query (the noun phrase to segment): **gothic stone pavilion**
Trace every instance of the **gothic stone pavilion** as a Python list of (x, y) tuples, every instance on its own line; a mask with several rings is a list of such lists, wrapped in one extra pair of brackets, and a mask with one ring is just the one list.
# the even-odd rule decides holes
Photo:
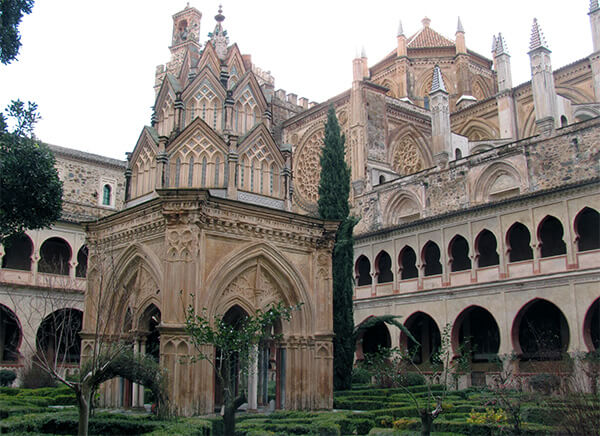
[[(115, 279), (127, 303), (119, 310), (139, 352), (153, 350), (170, 373), (169, 392), (179, 413), (211, 412), (220, 400), (212, 371), (206, 364), (185, 365), (180, 357), (194, 353), (183, 330), (184, 306), (207, 307), (211, 316), (248, 314), (271, 301), (305, 304), (291, 323), (280, 325), (285, 339), (276, 350), (263, 351), (261, 369), (250, 381), (250, 408), (266, 402), (266, 379), (276, 379), (277, 408), (331, 408), (331, 237), (336, 225), (315, 219), (320, 169), (319, 160), (327, 108), (333, 104), (347, 139), (346, 159), (351, 169), (353, 214), (362, 218), (355, 232), (355, 323), (377, 314), (398, 314), (422, 344), (414, 360), (425, 368), (446, 324), (451, 325), (451, 342), (455, 354), (471, 343), (472, 376), (461, 379), (463, 385), (484, 383), (492, 360), (500, 354), (516, 354), (515, 369), (525, 375), (559, 364), (563, 354), (595, 350), (600, 346), (600, 242), (599, 237), (600, 181), (600, 7), (592, 0), (590, 14), (594, 54), (553, 71), (549, 49), (537, 21), (533, 24), (530, 51), (532, 80), (513, 88), (507, 44), (501, 34), (494, 37), (491, 60), (468, 49), (463, 25), (459, 20), (454, 41), (434, 31), (428, 18), (410, 38), (399, 25), (395, 49), (370, 68), (365, 54), (353, 60), (352, 88), (318, 105), (274, 87), (274, 80), (228, 40), (220, 11), (207, 43), (199, 44), (201, 13), (191, 6), (173, 16), (172, 60), (156, 70), (156, 100), (151, 126), (144, 128), (128, 162), (124, 210), (87, 226), (89, 240), (116, 259)], [(381, 345), (411, 347), (407, 339), (379, 324), (365, 334), (357, 348), (357, 358)], [(140, 405), (142, 389), (117, 379), (104, 386), (105, 405)], [(86, 304), (82, 349), (85, 356), (94, 322), (94, 309)], [(87, 299), (99, 291), (91, 259)]]
[[(216, 25), (204, 47), (199, 44), (201, 12), (190, 6), (173, 16), (172, 61), (157, 70), (156, 100), (152, 126), (144, 128), (129, 159), (126, 174), (126, 201), (122, 211), (88, 225), (90, 262), (82, 338), (82, 360), (91, 353), (97, 310), (93, 303), (105, 283), (115, 283), (118, 320), (109, 333), (127, 330), (137, 352), (153, 352), (168, 371), (169, 393), (175, 413), (186, 415), (213, 412), (223, 401), (211, 365), (205, 361), (193, 363), (182, 358), (198, 354), (184, 330), (186, 311), (190, 305), (210, 318), (244, 316), (281, 300), (287, 305), (301, 304), (301, 309), (276, 328), (283, 334), (283, 341), (261, 348), (257, 370), (249, 375), (249, 409), (269, 403), (268, 383), (275, 383), (276, 408), (303, 409), (326, 409), (332, 407), (332, 304), (331, 253), (337, 224), (292, 212), (291, 193), (291, 148), (280, 143), (274, 138), (270, 81), (254, 69), (248, 56), (243, 56), (235, 43), (229, 46), (221, 12), (216, 17)], [(120, 379), (105, 383), (102, 400), (108, 406), (138, 406), (143, 404), (143, 388)], [(97, 259), (115, 258), (115, 269), (104, 274)]]

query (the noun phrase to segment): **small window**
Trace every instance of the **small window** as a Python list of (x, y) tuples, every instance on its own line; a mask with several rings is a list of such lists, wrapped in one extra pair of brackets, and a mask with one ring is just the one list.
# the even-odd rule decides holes
[(561, 127), (566, 127), (568, 124), (568, 120), (566, 116), (564, 115), (563, 114), (560, 118)]
[(382, 184), (386, 182), (385, 176), (384, 175), (380, 175), (379, 178), (379, 184)]
[(424, 99), (424, 109), (427, 109), (427, 111), (430, 107), (429, 97), (427, 96), (425, 96)]
[(112, 201), (112, 190), (110, 185), (109, 184), (105, 184), (103, 188), (103, 200), (102, 204), (106, 206), (110, 206)]
[(455, 151), (455, 159), (458, 160), (462, 158), (462, 153), (460, 149), (458, 148), (456, 148)]

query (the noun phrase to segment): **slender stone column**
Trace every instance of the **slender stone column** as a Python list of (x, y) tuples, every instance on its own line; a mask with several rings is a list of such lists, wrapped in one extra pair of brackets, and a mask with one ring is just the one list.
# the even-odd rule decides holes
[[(138, 400), (139, 396), (138, 385), (137, 383), (132, 383), (132, 406), (133, 408), (138, 407)], [(139, 352), (139, 340), (136, 339), (134, 342), (134, 355), (137, 355)]]
[[(142, 407), (144, 406), (145, 389), (143, 385), (139, 384), (139, 395), (138, 393), (139, 406)], [(140, 352), (141, 356), (146, 354), (146, 342), (145, 338), (141, 340), (140, 341)]]
[(248, 374), (248, 410), (257, 410), (258, 406), (257, 398), (258, 378), (258, 349), (257, 345), (253, 345), (250, 354), (251, 363), (250, 366), (250, 370)]

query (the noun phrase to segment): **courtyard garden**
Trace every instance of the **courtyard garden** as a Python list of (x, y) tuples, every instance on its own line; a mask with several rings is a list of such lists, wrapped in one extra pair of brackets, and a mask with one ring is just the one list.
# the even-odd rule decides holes
[[(245, 436), (276, 435), (421, 435), (420, 407), (436, 407), (428, 403), (429, 398), (442, 398), (441, 412), (435, 421), (433, 435), (515, 435), (515, 417), (519, 420), (519, 432), (523, 435), (587, 434), (572, 425), (578, 421), (597, 422), (600, 417), (600, 402), (597, 395), (577, 395), (571, 398), (540, 392), (511, 392), (507, 395), (483, 388), (445, 391), (443, 386), (420, 384), (389, 388), (379, 388), (365, 384), (334, 394), (334, 410), (325, 412), (277, 411), (270, 413), (237, 413), (236, 435)], [(75, 397), (70, 389), (63, 387), (28, 389), (0, 387), (0, 434), (15, 435), (61, 435), (77, 433), (78, 419)], [(151, 414), (141, 412), (96, 410), (90, 420), (90, 435), (162, 435), (217, 436), (222, 434), (223, 421), (219, 415), (204, 417), (160, 419)], [(419, 382), (419, 376), (407, 378), (412, 382)]]

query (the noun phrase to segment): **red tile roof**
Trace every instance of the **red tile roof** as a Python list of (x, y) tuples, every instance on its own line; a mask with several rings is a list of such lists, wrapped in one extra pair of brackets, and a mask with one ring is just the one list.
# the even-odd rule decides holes
[(419, 31), (411, 37), (409, 39), (407, 44), (408, 48), (419, 49), (417, 48), (450, 47), (454, 47), (455, 43), (451, 40), (443, 36), (429, 27), (425, 26)]

